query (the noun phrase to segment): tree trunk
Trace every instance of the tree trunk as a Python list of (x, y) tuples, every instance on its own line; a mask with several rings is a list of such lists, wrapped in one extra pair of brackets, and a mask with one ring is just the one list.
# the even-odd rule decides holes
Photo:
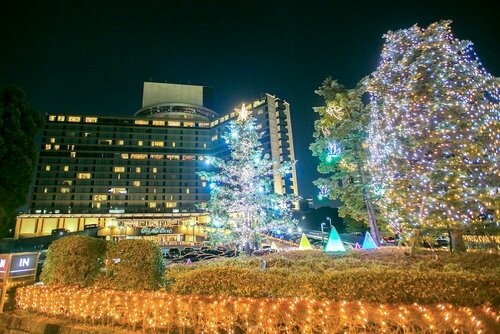
[(410, 254), (411, 256), (415, 256), (418, 245), (419, 247), (420, 234), (420, 230), (419, 228), (415, 228), (411, 247)]
[(466, 248), (465, 243), (462, 236), (462, 232), (460, 229), (454, 228), (455, 229), (451, 229), (451, 239), (452, 247), (454, 252), (466, 252)]
[(366, 176), (362, 167), (358, 160), (358, 172), (360, 173), (363, 189), (364, 201), (367, 209), (369, 226), (370, 226), (370, 233), (373, 239), (377, 246), (380, 246), (380, 240), (378, 226), (376, 220), (375, 210), (374, 210), (369, 191), (366, 188), (368, 182), (367, 181)]

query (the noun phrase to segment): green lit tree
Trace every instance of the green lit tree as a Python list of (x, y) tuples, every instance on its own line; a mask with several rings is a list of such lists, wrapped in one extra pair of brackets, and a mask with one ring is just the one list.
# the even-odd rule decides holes
[(206, 209), (210, 216), (211, 220), (208, 232), (209, 240), (217, 244), (228, 244), (233, 243), (242, 245), (246, 251), (250, 252), (257, 247), (260, 235), (270, 231), (284, 230), (295, 225), (291, 212), (291, 203), (297, 199), (290, 195), (277, 194), (273, 190), (273, 181), (275, 176), (282, 177), (291, 171), (294, 162), (272, 161), (268, 154), (264, 155), (261, 143), (262, 132), (257, 131), (255, 119), (246, 109), (244, 104), (239, 112), (237, 121), (231, 122), (228, 130), (224, 137), (231, 152), (231, 158), (227, 160), (215, 157), (209, 157), (208, 161), (217, 171), (204, 171), (197, 174), (208, 183), (211, 189), (211, 196)]
[(483, 218), (498, 221), (498, 208), (500, 204), (498, 193), (500, 178), (498, 171), (500, 155), (500, 86), (498, 80), (485, 71), (472, 48), (472, 43), (454, 38), (450, 28), (451, 21), (443, 21), (422, 29), (417, 26), (386, 34), (381, 63), (370, 79), (368, 88), (371, 95), (370, 161), (375, 178), (383, 194), (383, 207), (386, 215), (395, 228), (414, 235), (414, 246), (416, 246), (420, 229), (451, 228), (454, 248), (458, 250), (464, 250), (459, 230)]
[(331, 78), (327, 78), (315, 93), (325, 98), (325, 106), (314, 108), (321, 118), (315, 123), (314, 143), (310, 147), (313, 155), (319, 157), (320, 161), (318, 168), (319, 173), (330, 175), (328, 177), (319, 179), (313, 183), (320, 188), (320, 197), (328, 197), (333, 200), (340, 200), (339, 217), (348, 217), (366, 223), (374, 240), (378, 243), (380, 239), (370, 180), (370, 175), (367, 169), (367, 162), (368, 158), (366, 140), (369, 121), (369, 110), (362, 101), (362, 97), (365, 92), (365, 86), (362, 81), (355, 89), (347, 89)]
[(19, 87), (0, 87), (0, 203), (0, 237), (6, 236), (13, 227), (18, 208), (26, 203), (26, 197), (32, 178), (33, 172), (37, 159), (37, 149), (36, 138), (43, 124), (40, 114), (32, 108), (25, 94)]

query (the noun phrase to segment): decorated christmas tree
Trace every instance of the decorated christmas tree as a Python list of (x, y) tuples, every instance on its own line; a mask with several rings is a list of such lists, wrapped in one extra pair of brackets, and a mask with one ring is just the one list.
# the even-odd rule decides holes
[(498, 80), (486, 72), (472, 49), (472, 43), (455, 38), (450, 29), (450, 20), (432, 24), (426, 29), (417, 26), (386, 34), (381, 63), (368, 84), (371, 95), (372, 120), (369, 138), (372, 168), (384, 199), (383, 206), (389, 222), (404, 233), (414, 229), (416, 241), (420, 227), (461, 227), (489, 217), (498, 220), (499, 197), (498, 192), (499, 177), (498, 168), (500, 155), (499, 100), (500, 85)]
[(320, 196), (334, 200), (340, 200), (339, 217), (348, 217), (364, 223), (369, 226), (374, 240), (379, 240), (378, 226), (374, 201), (374, 193), (368, 168), (368, 149), (366, 143), (370, 111), (362, 101), (362, 97), (366, 90), (363, 82), (353, 89), (347, 89), (336, 81), (328, 77), (315, 93), (325, 98), (325, 106), (313, 108), (320, 114), (320, 119), (315, 122), (315, 142), (311, 144), (310, 149), (319, 159), (318, 171), (327, 176), (313, 182), (320, 188)]
[(291, 215), (291, 202), (297, 199), (292, 195), (277, 194), (274, 190), (272, 181), (276, 175), (281, 177), (291, 172), (294, 162), (271, 160), (268, 154), (264, 155), (261, 142), (262, 132), (257, 131), (254, 118), (244, 105), (239, 112), (237, 121), (231, 122), (224, 137), (231, 152), (231, 157), (227, 159), (211, 157), (206, 161), (217, 170), (199, 172), (200, 177), (208, 183), (211, 189), (211, 196), (206, 209), (211, 219), (208, 237), (214, 243), (224, 244), (235, 243), (244, 247), (247, 251), (251, 251), (257, 246), (259, 238), (263, 233), (281, 231), (296, 225)]

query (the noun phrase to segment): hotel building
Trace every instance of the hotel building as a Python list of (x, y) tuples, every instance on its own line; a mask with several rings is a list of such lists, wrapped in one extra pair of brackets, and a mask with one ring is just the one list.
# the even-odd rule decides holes
[[(202, 209), (209, 199), (210, 188), (195, 173), (208, 168), (205, 159), (212, 155), (228, 157), (228, 149), (222, 136), (226, 129), (228, 122), (236, 118), (236, 111), (221, 115), (213, 111), (213, 92), (211, 87), (145, 82), (142, 108), (131, 117), (103, 116), (82, 116), (70, 114), (51, 114), (47, 116), (30, 204), (30, 213), (18, 216), (14, 238), (22, 238), (49, 235), (56, 229), (64, 229), (70, 232), (79, 231), (89, 227), (100, 227), (99, 235), (117, 239), (127, 237), (140, 236), (157, 240), (161, 244), (190, 244), (204, 240), (208, 218)], [(265, 152), (278, 161), (295, 160), (289, 103), (266, 93), (259, 99), (247, 103), (247, 107), (257, 119), (257, 129), (265, 132), (262, 141)], [(294, 168), (291, 174), (283, 178), (274, 177), (274, 192), (298, 194), (296, 172)]]

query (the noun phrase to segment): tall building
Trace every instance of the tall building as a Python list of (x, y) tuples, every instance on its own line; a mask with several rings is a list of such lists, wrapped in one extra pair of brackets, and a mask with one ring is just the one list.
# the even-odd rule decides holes
[[(162, 244), (191, 243), (203, 240), (208, 219), (201, 208), (208, 202), (210, 190), (206, 183), (199, 178), (196, 172), (206, 169), (205, 158), (212, 155), (228, 157), (228, 149), (222, 136), (229, 121), (236, 117), (236, 111), (220, 116), (208, 107), (213, 105), (213, 90), (209, 87), (145, 82), (142, 108), (131, 117), (101, 116), (87, 116), (52, 114), (47, 116), (30, 206), (30, 213), (18, 216), (15, 238), (49, 235), (56, 229), (77, 231), (89, 226), (101, 226), (100, 235), (118, 238), (137, 236), (152, 238)], [(257, 119), (258, 129), (266, 133), (262, 139), (265, 152), (277, 161), (294, 160), (293, 142), (289, 104), (269, 94), (265, 95), (247, 105)], [(295, 168), (288, 177), (274, 179), (275, 192), (298, 194)]]

